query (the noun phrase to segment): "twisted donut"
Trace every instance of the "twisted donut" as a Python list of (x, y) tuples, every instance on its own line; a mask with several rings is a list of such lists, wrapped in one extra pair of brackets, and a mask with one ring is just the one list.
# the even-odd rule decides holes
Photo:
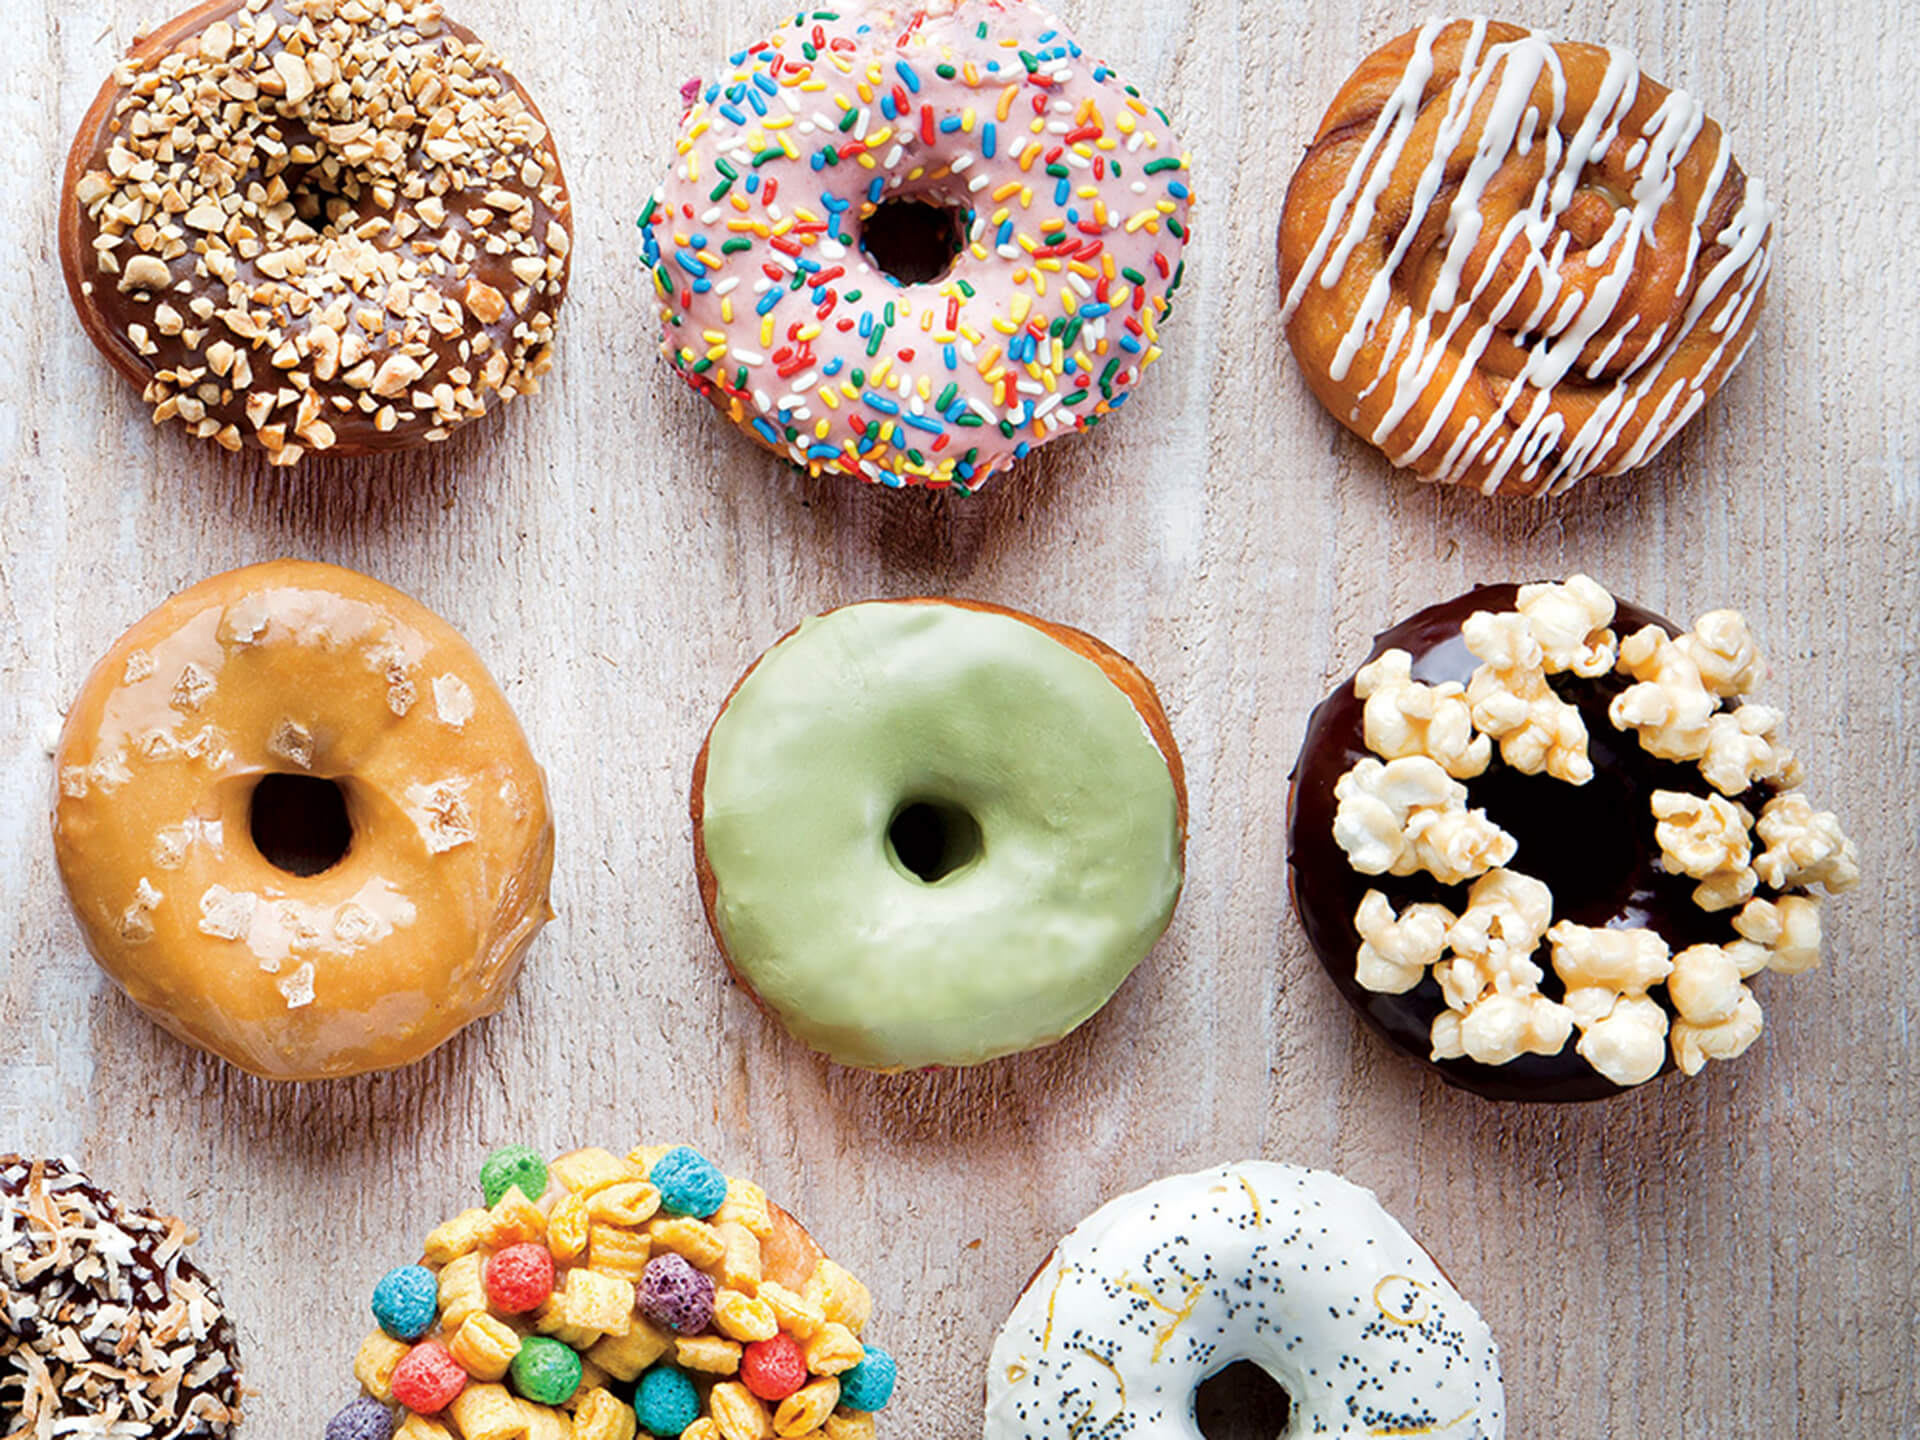
[(1367, 58), (1336, 96), (1289, 188), (1279, 239), (1284, 324), (1309, 385), (1336, 419), (1424, 478), (1505, 494), (1561, 493), (1591, 474), (1617, 474), (1645, 464), (1715, 392), (1745, 354), (1766, 288), (1774, 205), (1733, 159), (1720, 130), (1692, 97), (1645, 78), (1632, 54), (1479, 19), (1429, 22)]

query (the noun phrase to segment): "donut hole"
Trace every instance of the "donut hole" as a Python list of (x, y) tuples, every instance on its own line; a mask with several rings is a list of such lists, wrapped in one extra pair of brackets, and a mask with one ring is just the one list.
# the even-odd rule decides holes
[[(317, 234), (330, 234), (360, 221), (365, 207), (365, 189), (358, 171), (342, 165), (335, 157), (324, 155), (304, 165), (291, 165), (279, 178), (286, 191), (285, 202), (300, 225)], [(288, 226), (288, 238), (303, 238), (298, 230)]]
[(904, 286), (940, 281), (950, 272), (966, 241), (970, 212), (960, 205), (942, 204), (928, 199), (896, 197), (884, 200), (861, 224), (860, 244), (865, 253), (882, 272)]
[(1208, 1440), (1275, 1440), (1283, 1434), (1291, 1415), (1291, 1401), (1285, 1389), (1265, 1371), (1251, 1361), (1239, 1361), (1210, 1376), (1198, 1387), (1194, 1399), (1195, 1420), (1200, 1434)]
[(941, 801), (917, 800), (905, 804), (894, 816), (887, 830), (888, 848), (896, 864), (915, 879), (933, 885), (973, 863), (982, 853), (985, 845), (977, 819), (962, 806)]
[(277, 869), (301, 877), (315, 876), (332, 868), (347, 856), (353, 833), (344, 792), (336, 781), (308, 775), (276, 773), (264, 776), (254, 787), (249, 804), (249, 827), (252, 841), (262, 857)]

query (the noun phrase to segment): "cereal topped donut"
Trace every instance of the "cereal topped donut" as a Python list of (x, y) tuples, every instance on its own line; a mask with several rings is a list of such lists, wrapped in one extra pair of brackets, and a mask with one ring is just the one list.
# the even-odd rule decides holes
[(874, 1304), (866, 1286), (825, 1254), (801, 1224), (750, 1181), (730, 1177), (689, 1146), (640, 1147), (622, 1156), (593, 1147), (546, 1161), (530, 1147), (507, 1146), (490, 1153), (479, 1175), (481, 1205), (463, 1211), (426, 1234), (418, 1262), (390, 1270), (372, 1290), (373, 1321), (352, 1368), (363, 1393), (333, 1418), (326, 1440), (390, 1440), (398, 1414), (400, 1440), (634, 1440), (635, 1436), (706, 1440), (870, 1440), (895, 1388), (896, 1366), (888, 1352), (865, 1339)]
[(157, 423), (173, 421), (231, 451), (258, 447), (283, 466), (313, 452), (360, 454), (436, 442), (499, 402), (534, 392), (551, 363), (554, 317), (567, 283), (573, 218), (559, 161), (539, 110), (493, 51), (443, 15), (438, 0), (209, 0), (137, 41), (88, 112), (69, 156), (60, 216), (60, 253), (71, 297), (95, 346), (142, 391)]
[(1500, 1100), (1589, 1100), (1618, 1094), (1675, 1068), (1688, 1075), (1743, 1054), (1760, 1036), (1764, 1017), (1754, 982), (1763, 972), (1796, 975), (1820, 963), (1821, 889), (1838, 894), (1859, 882), (1857, 853), (1832, 813), (1815, 809), (1800, 787), (1804, 769), (1785, 739), (1783, 712), (1754, 698), (1766, 670), (1749, 627), (1736, 610), (1712, 610), (1686, 631), (1577, 574), (1563, 583), (1485, 586), (1419, 612), (1378, 637), (1367, 663), (1315, 710), (1292, 782), (1289, 843), (1292, 893), (1312, 946), (1345, 998), (1398, 1048), (1432, 1065), (1448, 1082)]
[(1165, 114), (1095, 60), (1034, 0), (949, 0), (924, 6), (853, 3), (839, 12), (807, 11), (728, 60), (721, 77), (691, 84), (674, 169), (640, 217), (671, 364), (749, 436), (813, 474), (841, 474), (893, 487), (923, 485), (971, 492), (1047, 439), (1091, 427), (1123, 404), (1144, 368), (1160, 355), (1159, 328), (1180, 281), (1192, 199), (1188, 163)]
[(542, 773), (505, 698), (472, 649), (446, 622), (400, 592), (362, 575), (327, 565), (282, 561), (218, 575), (174, 597), (131, 628), (94, 669), (71, 708), (55, 756), (54, 845), (61, 876), (91, 953), (137, 1005), (173, 1033), (267, 1079), (317, 1079), (410, 1064), (504, 1001), (528, 947), (546, 919), (554, 840)]
[(1774, 204), (1734, 159), (1728, 139), (1696, 98), (1645, 77), (1632, 53), (1487, 20), (1433, 20), (1390, 43), (1361, 63), (1331, 104), (1289, 187), (1278, 241), (1285, 332), (1310, 388), (1338, 421), (1423, 478), (1501, 494), (1561, 493), (1588, 476), (1617, 474), (1648, 463), (1727, 380), (1750, 346), (1768, 280)]

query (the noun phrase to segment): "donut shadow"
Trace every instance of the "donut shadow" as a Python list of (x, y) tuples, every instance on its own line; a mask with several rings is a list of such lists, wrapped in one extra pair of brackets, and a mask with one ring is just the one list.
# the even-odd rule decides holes
[[(257, 450), (197, 459), (178, 468), (200, 473), (203, 504), (214, 513), (227, 516), (271, 549), (302, 555), (315, 544), (352, 544), (375, 536), (413, 533), (426, 528), (456, 503), (460, 477), (482, 470), (482, 450), (523, 449), (526, 439), (517, 413), (495, 413), (461, 426), (446, 441), (383, 454), (344, 457), (312, 452), (293, 467), (276, 467)], [(203, 447), (203, 443), (168, 437), (172, 443)], [(156, 504), (168, 497), (155, 494)]]
[(816, 1055), (821, 1085), (834, 1112), (857, 1133), (886, 1135), (892, 1141), (919, 1146), (965, 1146), (1032, 1133), (1040, 1112), (1054, 1109), (1066, 1098), (1098, 1089), (1098, 1052), (1111, 1050), (1115, 1042), (1104, 1033), (1118, 1022), (1113, 1000), (1077, 1029), (1051, 1045), (965, 1067), (941, 1067), (888, 1074), (843, 1067)]

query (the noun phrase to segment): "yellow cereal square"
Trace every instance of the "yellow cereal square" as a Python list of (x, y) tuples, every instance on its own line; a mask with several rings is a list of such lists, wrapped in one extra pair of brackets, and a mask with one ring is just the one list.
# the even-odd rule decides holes
[(470, 1315), (485, 1310), (487, 1305), (482, 1278), (482, 1258), (479, 1252), (470, 1252), (451, 1262), (440, 1271), (438, 1278), (438, 1300), (441, 1324), (447, 1330), (456, 1331)]
[(487, 1227), (489, 1216), (486, 1210), (474, 1207), (436, 1227), (427, 1237), (424, 1246), (424, 1262), (431, 1267), (441, 1267), (477, 1248)]
[(564, 1286), (565, 1303), (568, 1323), (574, 1327), (616, 1337), (627, 1333), (633, 1319), (636, 1295), (633, 1282), (618, 1276), (601, 1274), (589, 1268), (577, 1268), (567, 1273)]
[(525, 1432), (526, 1440), (572, 1440), (572, 1421), (567, 1415), (558, 1410), (520, 1399), (519, 1403), (526, 1427)]
[(680, 1440), (722, 1440), (721, 1433), (716, 1423), (709, 1417), (703, 1417), (697, 1420), (682, 1433)]
[(601, 1340), (601, 1333), (572, 1323), (567, 1296), (561, 1292), (557, 1292), (532, 1316), (534, 1328), (541, 1334), (583, 1351), (590, 1349)]
[(809, 1339), (825, 1322), (824, 1312), (800, 1295), (775, 1281), (763, 1281), (757, 1291), (758, 1297), (768, 1302), (776, 1314), (780, 1327), (803, 1341)]
[(702, 1221), (687, 1216), (652, 1220), (647, 1227), (654, 1253), (671, 1252), (680, 1255), (697, 1268), (705, 1270), (715, 1266), (726, 1252), (725, 1243), (714, 1228)]
[(828, 1322), (803, 1344), (802, 1348), (808, 1370), (817, 1375), (836, 1376), (860, 1363), (864, 1356), (864, 1348), (848, 1328), (836, 1322)]
[(412, 1347), (376, 1329), (364, 1339), (355, 1358), (353, 1369), (355, 1378), (370, 1395), (384, 1404), (392, 1401), (391, 1381), (394, 1371)]
[(726, 1249), (715, 1268), (716, 1277), (721, 1284), (752, 1293), (757, 1287), (762, 1277), (762, 1251), (758, 1238), (739, 1221), (725, 1221), (714, 1224), (713, 1228)]
[(608, 1374), (621, 1381), (632, 1381), (671, 1349), (673, 1344), (672, 1337), (643, 1318), (635, 1316), (627, 1335), (603, 1338), (588, 1349), (586, 1356)]
[(551, 1177), (574, 1193), (588, 1195), (617, 1183), (641, 1178), (635, 1173), (635, 1167), (604, 1149), (594, 1147), (573, 1151), (556, 1159), (549, 1168)]
[(758, 1238), (765, 1239), (771, 1235), (773, 1227), (768, 1199), (764, 1191), (752, 1182), (729, 1177), (728, 1182), (727, 1197), (720, 1208), (711, 1219), (716, 1224), (732, 1221), (743, 1225)]
[(709, 1374), (731, 1375), (738, 1371), (743, 1347), (738, 1343), (717, 1336), (701, 1335), (680, 1338), (675, 1342), (676, 1362), (681, 1368)]
[(405, 1420), (395, 1432), (394, 1440), (454, 1440), (452, 1432), (436, 1420), (407, 1411)]
[(711, 1416), (725, 1440), (773, 1440), (772, 1420), (763, 1403), (741, 1384), (729, 1381), (715, 1385), (708, 1400)]
[(589, 1358), (583, 1356), (581, 1361), (582, 1373), (574, 1397), (567, 1402), (564, 1408), (575, 1410), (581, 1402), (585, 1394), (596, 1388), (605, 1389), (608, 1385), (611, 1377)]
[(482, 1241), (491, 1248), (502, 1249), (514, 1244), (544, 1239), (546, 1231), (546, 1215), (514, 1185), (501, 1198), (490, 1210)]
[(637, 1424), (635, 1412), (631, 1407), (621, 1403), (603, 1388), (585, 1389), (576, 1396), (573, 1423), (573, 1440), (636, 1440)]
[(503, 1385), (490, 1383), (469, 1384), (449, 1405), (449, 1414), (462, 1440), (520, 1440), (527, 1434), (527, 1426), (520, 1404)]
[(576, 1260), (584, 1253), (588, 1243), (591, 1222), (587, 1198), (578, 1194), (569, 1194), (554, 1206), (548, 1218), (547, 1244), (556, 1260), (566, 1264)]
[(844, 1325), (857, 1335), (870, 1317), (872, 1306), (871, 1296), (864, 1284), (831, 1259), (823, 1259), (816, 1268), (805, 1289), (805, 1298), (819, 1307), (827, 1319)]
[(764, 1341), (773, 1338), (780, 1328), (771, 1304), (764, 1300), (733, 1289), (720, 1289), (715, 1297), (713, 1318), (715, 1327), (725, 1337), (744, 1342)]
[(483, 1311), (471, 1315), (461, 1324), (449, 1343), (450, 1353), (476, 1380), (496, 1381), (502, 1378), (521, 1347), (521, 1336), (502, 1320)]
[(838, 1404), (841, 1386), (836, 1378), (823, 1378), (809, 1383), (779, 1403), (773, 1421), (775, 1433), (784, 1440), (804, 1436), (822, 1426)]
[(669, 1146), (642, 1146), (630, 1151), (626, 1157), (628, 1162), (641, 1172), (643, 1178), (649, 1175), (654, 1165), (675, 1147)]
[(873, 1414), (841, 1408), (829, 1417), (822, 1428), (826, 1440), (873, 1440), (876, 1428)]
[(651, 1255), (651, 1240), (648, 1236), (610, 1224), (595, 1223), (590, 1226), (587, 1251), (589, 1267), (601, 1273), (618, 1276), (634, 1282), (640, 1278)]
[(619, 1182), (592, 1194), (590, 1206), (593, 1219), (631, 1228), (650, 1220), (660, 1208), (660, 1194), (653, 1185), (643, 1180)]

